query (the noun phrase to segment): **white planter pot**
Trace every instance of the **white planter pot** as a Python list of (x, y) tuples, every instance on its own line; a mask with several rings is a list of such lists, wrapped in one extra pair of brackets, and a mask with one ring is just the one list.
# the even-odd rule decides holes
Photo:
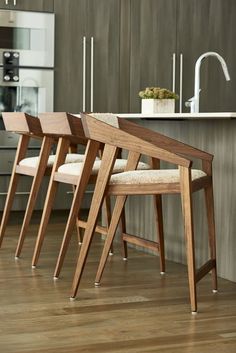
[(174, 113), (175, 111), (175, 99), (142, 99), (141, 113), (146, 114), (167, 113)]

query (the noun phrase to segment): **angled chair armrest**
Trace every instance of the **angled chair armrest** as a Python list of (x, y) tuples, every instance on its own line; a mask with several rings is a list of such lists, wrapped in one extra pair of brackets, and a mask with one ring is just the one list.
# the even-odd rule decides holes
[(115, 146), (122, 149), (125, 149), (142, 154), (168, 162), (186, 167), (190, 167), (192, 163), (191, 160), (175, 153), (174, 151), (170, 151), (169, 149), (161, 147), (156, 143), (151, 142), (146, 140), (142, 137), (138, 137), (130, 131), (128, 132), (122, 128), (122, 124), (117, 128), (95, 118), (93, 116), (81, 113), (81, 118), (85, 134), (88, 138)]
[(26, 113), (20, 112), (3, 112), (2, 115), (3, 120), (5, 127), (6, 130), (9, 131), (23, 134), (30, 135), (33, 137), (43, 138), (43, 133), (41, 127), (39, 119), (30, 115)]
[(64, 137), (70, 140), (73, 145), (79, 144), (86, 145), (87, 139), (84, 134), (81, 119), (78, 117), (65, 112), (56, 112), (50, 113), (43, 113), (39, 114), (39, 117), (43, 133), (46, 134), (52, 135), (56, 138)]
[(213, 155), (189, 145), (176, 140), (159, 133), (143, 127), (137, 124), (135, 124), (123, 118), (119, 118), (119, 125), (122, 130), (132, 134), (145, 140), (159, 147), (174, 153), (178, 154), (192, 158), (198, 158), (198, 159), (211, 161), (213, 159)]

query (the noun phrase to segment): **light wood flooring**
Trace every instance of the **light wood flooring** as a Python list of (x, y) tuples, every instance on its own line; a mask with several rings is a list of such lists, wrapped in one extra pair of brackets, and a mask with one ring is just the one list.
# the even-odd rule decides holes
[(19, 230), (20, 216), (15, 213), (0, 252), (0, 353), (7, 353), (96, 353), (114, 352), (137, 353), (159, 352), (166, 353), (236, 353), (236, 284), (219, 278), (219, 294), (212, 294), (210, 276), (198, 285), (198, 296), (199, 312), (196, 316), (191, 315), (189, 301), (186, 269), (183, 265), (167, 262), (167, 272), (164, 277), (160, 277), (158, 257), (141, 253), (133, 249), (129, 251), (129, 259), (126, 263), (121, 259), (119, 247), (115, 245), (115, 255), (109, 258), (109, 263), (105, 271), (101, 287), (97, 288), (93, 285), (98, 258), (102, 248), (102, 241), (98, 235), (93, 244), (79, 291), (78, 300), (70, 302), (69, 297), (77, 250), (76, 235), (74, 236), (60, 279), (55, 282), (52, 277), (64, 225), (61, 218), (54, 218), (49, 226), (38, 269), (31, 270), (31, 261), (32, 251), (38, 226), (38, 217), (32, 224), (21, 257), (17, 262), (14, 258), (14, 253)]

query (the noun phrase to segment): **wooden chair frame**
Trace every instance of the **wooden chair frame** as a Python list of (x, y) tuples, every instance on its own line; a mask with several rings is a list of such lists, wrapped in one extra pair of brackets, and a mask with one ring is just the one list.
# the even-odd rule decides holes
[[(87, 228), (85, 229), (84, 239), (78, 259), (72, 287), (71, 298), (75, 298), (83, 271), (96, 224), (96, 220), (103, 200), (106, 195), (117, 195), (116, 200), (109, 227), (95, 282), (99, 283), (103, 272), (107, 257), (107, 250), (114, 237), (116, 228), (127, 197), (128, 195), (147, 194), (180, 194), (182, 203), (182, 208), (184, 223), (184, 229), (186, 245), (187, 262), (191, 309), (193, 313), (197, 312), (197, 306), (196, 283), (210, 271), (212, 271), (212, 279), (213, 291), (217, 291), (216, 256), (214, 211), (213, 202), (212, 169), (212, 163), (213, 155), (195, 148), (120, 118), (117, 118), (118, 128), (102, 122), (87, 114), (82, 114), (82, 122), (86, 136), (91, 140), (91, 146), (95, 145), (99, 142), (105, 144), (101, 167), (98, 174), (93, 197), (88, 218)], [(109, 180), (111, 176), (111, 171), (115, 162), (118, 147), (129, 151), (127, 167), (127, 171), (136, 169), (141, 154), (147, 155), (154, 159), (159, 163), (160, 160), (171, 163), (179, 167), (180, 172), (180, 182), (167, 184), (167, 183), (160, 184), (140, 185), (131, 187), (126, 185), (109, 185)], [(192, 193), (204, 188), (207, 212), (210, 252), (210, 259), (196, 271), (195, 265), (194, 234), (193, 226)], [(191, 175), (192, 159), (199, 158), (202, 162), (202, 169), (207, 175), (195, 181), (191, 181)], [(133, 236), (127, 234), (123, 234), (123, 240), (133, 242)], [(89, 159), (89, 150), (87, 156)]]
[[(2, 114), (6, 130), (18, 133), (20, 134), (20, 136), (17, 148), (12, 172), (2, 218), (0, 230), (0, 244), (1, 246), (5, 233), (7, 223), (17, 187), (20, 175), (25, 175), (32, 176), (33, 180), (24, 217), (15, 256), (19, 257), (32, 214), (35, 203), (43, 176), (48, 173), (47, 168), (47, 161), (50, 154), (51, 148), (54, 142), (53, 138), (49, 136), (44, 136), (41, 129), (40, 123), (37, 117), (33, 117), (25, 113), (3, 113)], [(20, 166), (19, 162), (26, 157), (27, 150), (31, 138), (42, 139), (42, 143), (40, 151), (39, 162), (37, 168), (32, 167)]]
[[(29, 195), (22, 225), (16, 250), (15, 255), (16, 259), (20, 256), (26, 235), (32, 215), (37, 197), (44, 175), (50, 175), (52, 168), (47, 166), (48, 160), (53, 144), (57, 142), (58, 138), (55, 136), (45, 135), (42, 131), (39, 119), (28, 114), (20, 112), (18, 113), (3, 113), (3, 120), (7, 131), (11, 131), (19, 134), (20, 136), (17, 148), (12, 172), (2, 218), (0, 230), (0, 247), (4, 237), (9, 216), (12, 206), (17, 188), (20, 175), (25, 175), (33, 177), (32, 183)], [(37, 167), (24, 166), (19, 164), (22, 159), (26, 158), (27, 151), (31, 138), (42, 140)], [(67, 152), (75, 152), (77, 148), (77, 143), (85, 143), (86, 139), (81, 139), (77, 137), (71, 137), (67, 146)]]
[[(67, 113), (44, 113), (39, 115), (40, 120), (43, 132), (52, 136), (56, 136), (59, 140), (56, 153), (55, 162), (53, 166), (46, 197), (40, 224), (33, 256), (32, 263), (33, 269), (37, 266), (43, 243), (46, 234), (46, 230), (49, 220), (53, 204), (58, 186), (60, 182), (69, 184), (74, 187), (74, 192), (72, 204), (70, 210), (66, 227), (55, 270), (54, 274), (54, 278), (58, 278), (62, 267), (74, 226), (77, 221), (77, 227), (86, 229), (87, 222), (79, 219), (79, 212), (87, 185), (95, 182), (97, 176), (90, 176), (93, 164), (102, 147), (100, 143), (96, 143), (93, 148), (90, 141), (86, 140), (88, 142), (85, 152), (84, 170), (89, 170), (89, 172), (83, 180), (79, 177), (75, 175), (58, 173), (58, 169), (65, 161), (66, 152), (71, 137), (75, 136), (80, 139), (84, 140), (85, 136), (80, 118)], [(107, 198), (105, 201), (105, 206), (107, 219), (106, 220), (109, 225), (110, 217), (110, 206)], [(96, 232), (105, 235), (107, 232), (107, 227), (96, 225)], [(88, 149), (93, 157), (91, 158), (86, 158)]]

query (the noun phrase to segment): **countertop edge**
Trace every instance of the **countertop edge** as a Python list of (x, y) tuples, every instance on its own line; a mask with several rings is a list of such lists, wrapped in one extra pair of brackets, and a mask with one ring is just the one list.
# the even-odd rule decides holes
[(117, 117), (118, 116), (122, 118), (132, 119), (163, 120), (205, 120), (226, 119), (236, 119), (236, 113), (234, 112), (227, 112), (225, 113), (195, 113), (197, 114), (191, 113), (177, 113), (167, 114), (169, 113), (161, 114), (155, 114), (127, 113), (117, 113)]

